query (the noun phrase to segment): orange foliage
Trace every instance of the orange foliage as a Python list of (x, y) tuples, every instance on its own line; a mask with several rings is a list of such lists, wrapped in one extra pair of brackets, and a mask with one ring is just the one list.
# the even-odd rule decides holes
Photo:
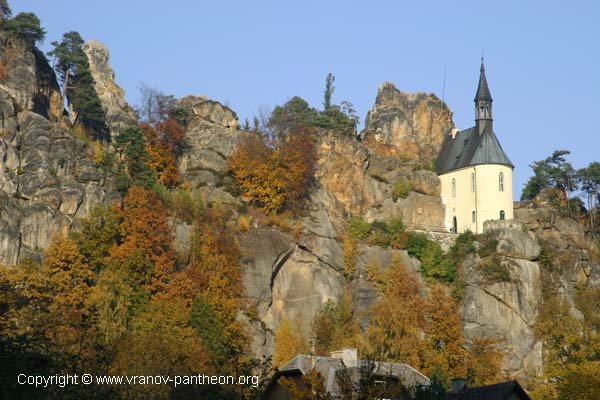
[(307, 194), (313, 177), (315, 158), (315, 133), (311, 130), (306, 129), (288, 134), (275, 148), (268, 147), (261, 136), (254, 134), (245, 134), (238, 143), (234, 152), (228, 160), (229, 167), (237, 184), (242, 190), (245, 196), (249, 197), (253, 202), (263, 207), (268, 212), (278, 212), (284, 208), (296, 208)]
[(141, 129), (148, 141), (147, 150), (150, 156), (149, 165), (155, 171), (160, 182), (169, 187), (175, 186), (179, 180), (179, 173), (177, 165), (177, 160), (181, 153), (183, 145), (184, 135), (184, 130), (183, 126), (173, 119), (168, 119), (153, 126), (148, 124), (142, 124)]
[(118, 214), (121, 221), (119, 228), (122, 241), (110, 250), (110, 254), (119, 265), (130, 273), (134, 281), (143, 285), (155, 292), (164, 286), (168, 281), (168, 274), (173, 272), (177, 255), (173, 247), (173, 235), (172, 228), (168, 223), (166, 210), (154, 192), (138, 187), (132, 187), (124, 199), (122, 208), (113, 210)]

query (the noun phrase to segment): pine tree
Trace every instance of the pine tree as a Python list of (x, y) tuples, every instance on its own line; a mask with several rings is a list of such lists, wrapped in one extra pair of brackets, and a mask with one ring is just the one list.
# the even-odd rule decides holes
[(91, 73), (87, 56), (83, 50), (84, 41), (78, 32), (72, 31), (64, 34), (61, 42), (53, 42), (54, 49), (47, 54), (56, 58), (55, 68), (63, 86), (63, 98), (67, 98), (76, 114), (75, 122), (80, 122), (82, 126), (93, 132), (95, 138), (101, 140), (109, 140), (108, 129), (104, 120), (104, 113), (101, 102), (94, 88), (94, 81)]
[(19, 13), (19, 14), (5, 23), (4, 27), (9, 37), (21, 40), (28, 45), (32, 47), (35, 43), (43, 41), (46, 33), (45, 29), (41, 27), (41, 22), (35, 14), (31, 13)]

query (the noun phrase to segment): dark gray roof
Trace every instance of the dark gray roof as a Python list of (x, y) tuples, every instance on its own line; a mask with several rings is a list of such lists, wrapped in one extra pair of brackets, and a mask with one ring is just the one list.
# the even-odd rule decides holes
[(483, 62), (483, 58), (482, 61), (480, 71), (480, 77), (476, 94), (475, 98), (475, 102), (482, 101), (493, 101), (487, 82), (485, 74), (485, 68)]
[[(337, 371), (342, 370), (343, 366), (342, 360), (337, 358), (309, 355), (299, 354), (291, 360), (277, 372), (271, 381), (274, 383), (280, 375), (287, 376), (300, 373), (304, 375), (313, 369), (320, 373), (324, 380), (325, 388), (328, 393), (335, 394), (339, 393), (339, 388), (336, 376)], [(428, 385), (430, 382), (429, 378), (415, 369), (408, 365), (403, 363), (381, 362), (374, 362), (374, 371), (377, 375), (386, 376), (391, 375), (397, 377), (400, 382), (406, 387), (413, 387), (419, 385)], [(350, 375), (357, 383), (360, 376), (359, 370), (360, 366), (365, 365), (367, 362), (358, 360), (358, 367), (347, 368)]]
[(516, 381), (509, 381), (501, 383), (471, 388), (467, 387), (460, 392), (455, 394), (451, 393), (446, 396), (446, 400), (503, 400), (508, 399), (511, 394), (516, 394), (520, 400), (529, 400), (530, 398)]
[(514, 166), (504, 151), (492, 129), (491, 123), (488, 123), (480, 135), (477, 126), (458, 132), (453, 140), (450, 135), (445, 137), (438, 157), (436, 161), (436, 171), (438, 175), (469, 166), (484, 164), (497, 164), (509, 166), (514, 168)]

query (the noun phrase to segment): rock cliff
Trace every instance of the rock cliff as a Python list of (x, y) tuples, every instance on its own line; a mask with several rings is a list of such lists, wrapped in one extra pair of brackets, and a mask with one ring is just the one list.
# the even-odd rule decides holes
[(411, 94), (400, 91), (391, 83), (385, 82), (379, 88), (374, 106), (368, 113), (365, 122), (365, 127), (361, 134), (362, 141), (370, 148), (377, 148), (381, 152), (411, 160), (417, 160), (430, 165), (437, 157), (444, 135), (451, 131), (454, 126), (451, 113), (447, 106), (433, 94), (416, 93)]
[(110, 55), (108, 50), (102, 43), (95, 41), (87, 41), (84, 46), (83, 49), (88, 58), (91, 73), (94, 80), (94, 87), (100, 99), (105, 116), (105, 121), (111, 133), (112, 139), (124, 128), (137, 123), (137, 119), (135, 114), (131, 107), (126, 103), (124, 90), (115, 82), (115, 74), (109, 63), (110, 59)]
[[(246, 300), (257, 310), (254, 320), (246, 319), (252, 333), (255, 353), (270, 356), (274, 349), (273, 334), (282, 318), (296, 323), (307, 336), (314, 313), (328, 301), (338, 299), (345, 287), (342, 239), (349, 216), (362, 216), (368, 221), (401, 218), (409, 229), (442, 230), (445, 212), (440, 197), (440, 181), (434, 173), (421, 167), (432, 162), (443, 137), (453, 126), (450, 110), (433, 95), (403, 93), (387, 82), (380, 87), (375, 104), (368, 114), (361, 141), (328, 132), (319, 132), (314, 187), (304, 213), (293, 221), (294, 230), (254, 223), (238, 237), (242, 248), (242, 269)], [(57, 83), (43, 55), (36, 49), (3, 50), (0, 56), (0, 98), (1, 128), (0, 148), (0, 263), (14, 264), (26, 258), (39, 258), (54, 234), (76, 228), (78, 219), (87, 216), (95, 205), (119, 199), (109, 175), (92, 161), (90, 146), (65, 125), (55, 123), (62, 118), (62, 106)], [(540, 304), (544, 270), (539, 260), (543, 245), (557, 249), (563, 263), (559, 278), (563, 295), (572, 300), (576, 285), (600, 286), (598, 250), (576, 221), (557, 214), (543, 197), (533, 202), (516, 204), (514, 222), (486, 224), (489, 237), (497, 242), (493, 259), (505, 274), (492, 280), (482, 268), (487, 259), (469, 255), (461, 268), (465, 286), (461, 315), (466, 339), (482, 336), (501, 340), (507, 352), (503, 367), (508, 373), (522, 376), (542, 370), (542, 346), (533, 329)], [(230, 108), (204, 97), (187, 96), (177, 103), (187, 116), (185, 135), (187, 147), (178, 165), (184, 186), (201, 195), (207, 204), (217, 202), (240, 206), (244, 202), (233, 190), (226, 162), (240, 135), (237, 116)], [(135, 116), (124, 100), (122, 89), (115, 83), (107, 49), (97, 42), (88, 42), (85, 48), (100, 99), (113, 135), (128, 124), (135, 123)], [(417, 275), (421, 264), (405, 252), (362, 244), (357, 247), (357, 277), (350, 286), (357, 310), (366, 310), (378, 296), (364, 276), (369, 265), (385, 269), (396, 256)], [(175, 222), (178, 250), (190, 251), (190, 225)], [(448, 235), (431, 236), (449, 248)], [(404, 193), (397, 194), (398, 183), (404, 184)]]

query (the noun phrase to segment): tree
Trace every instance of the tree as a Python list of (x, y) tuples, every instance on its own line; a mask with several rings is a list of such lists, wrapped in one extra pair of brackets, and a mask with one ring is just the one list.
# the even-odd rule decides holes
[(305, 100), (297, 96), (294, 96), (282, 106), (276, 106), (267, 122), (267, 127), (275, 130), (277, 137), (281, 139), (286, 136), (289, 132), (302, 130), (306, 128), (314, 126), (315, 120), (318, 114), (317, 110), (311, 108)]
[(273, 366), (282, 367), (294, 357), (307, 351), (308, 349), (308, 345), (298, 330), (297, 326), (285, 319), (281, 319), (274, 335), (275, 345), (275, 349), (273, 357)]
[(451, 377), (466, 376), (467, 370), (467, 354), (463, 347), (464, 338), (456, 301), (450, 296), (446, 294), (443, 288), (438, 285), (431, 290), (429, 300), (426, 305), (427, 323), (425, 330), (425, 362), (427, 366), (425, 370), (429, 376), (436, 375), (446, 379), (446, 385)]
[(136, 110), (140, 118), (142, 123), (154, 125), (171, 117), (173, 112), (176, 108), (176, 101), (174, 96), (165, 94), (155, 87), (142, 83), (139, 87), (139, 103)]
[(101, 102), (94, 87), (94, 81), (91, 73), (87, 56), (83, 50), (84, 41), (78, 32), (72, 31), (64, 34), (60, 42), (53, 42), (54, 49), (47, 54), (56, 58), (55, 68), (63, 86), (63, 99), (67, 98), (75, 114), (75, 123), (80, 122), (83, 127), (92, 131), (95, 138), (101, 140), (109, 140), (108, 129), (104, 120), (104, 113)]
[(315, 353), (321, 355), (329, 354), (332, 351), (347, 347), (356, 347), (360, 340), (361, 333), (357, 316), (352, 303), (352, 296), (350, 290), (346, 289), (337, 303), (327, 302), (324, 306), (314, 317), (312, 325), (312, 333)]
[(423, 347), (422, 332), (425, 327), (425, 302), (421, 295), (421, 285), (415, 276), (409, 272), (399, 259), (394, 259), (390, 264), (385, 274), (383, 296), (369, 309), (370, 323), (367, 333), (368, 354), (372, 354), (374, 358), (384, 361), (404, 362), (410, 365), (420, 365)]
[(572, 366), (568, 368), (563, 377), (559, 382), (557, 390), (561, 400), (596, 399), (600, 398), (600, 361), (586, 361), (579, 365)]
[(531, 166), (534, 172), (534, 176), (530, 178), (522, 192), (521, 198), (524, 200), (533, 198), (539, 194), (544, 188), (552, 187), (560, 189), (564, 192), (566, 200), (568, 198), (568, 194), (577, 188), (577, 177), (576, 172), (570, 163), (566, 160), (565, 156), (571, 153), (567, 150), (555, 150), (552, 155), (543, 160), (534, 162)]
[(331, 101), (333, 93), (335, 89), (334, 83), (335, 79), (335, 78), (332, 73), (328, 73), (327, 77), (326, 78), (326, 83), (324, 93), (324, 99), (323, 104), (325, 112), (326, 111), (331, 107)]
[(75, 73), (76, 66), (80, 66), (84, 62), (83, 59), (87, 57), (83, 51), (83, 40), (78, 32), (72, 31), (64, 34), (61, 42), (54, 41), (51, 45), (55, 48), (47, 54), (54, 57), (58, 60), (56, 61), (55, 68), (62, 83), (63, 89), (62, 94), (65, 99), (69, 85), (69, 80)]
[(173, 187), (179, 182), (179, 172), (177, 164), (178, 159), (182, 154), (185, 148), (184, 129), (180, 123), (170, 117), (154, 125), (146, 124), (142, 124), (141, 129), (147, 140), (147, 144), (146, 149), (149, 156), (148, 164), (153, 171), (160, 182), (168, 187)]
[(110, 254), (121, 270), (126, 271), (134, 289), (153, 292), (163, 289), (168, 280), (168, 275), (174, 271), (174, 265), (177, 257), (173, 245), (173, 231), (168, 222), (166, 210), (154, 192), (134, 185), (129, 191), (123, 202), (122, 208), (117, 211), (120, 220), (119, 231), (120, 240), (118, 245), (111, 247)]
[(148, 189), (152, 187), (156, 181), (156, 177), (149, 164), (149, 155), (146, 148), (146, 140), (140, 128), (136, 127), (129, 127), (121, 131), (115, 140), (115, 146), (117, 151), (120, 155), (126, 169), (127, 176), (122, 176), (122, 181), (118, 188), (123, 194), (127, 191), (131, 185), (138, 185)]
[(9, 37), (15, 38), (21, 40), (31, 47), (36, 43), (44, 40), (46, 32), (44, 28), (41, 27), (41, 22), (35, 14), (23, 12), (13, 18), (7, 21), (4, 26)]
[(286, 138), (277, 143), (275, 148), (268, 147), (263, 138), (255, 134), (245, 134), (238, 142), (234, 151), (228, 160), (228, 166), (236, 183), (247, 197), (270, 213), (276, 213), (285, 208), (296, 210), (308, 193), (312, 182), (316, 156), (315, 151), (315, 136), (311, 129), (303, 129), (290, 132)]
[(2, 23), (4, 22), (12, 16), (12, 11), (9, 5), (7, 0), (0, 0), (0, 20)]
[(587, 208), (588, 212), (590, 229), (595, 232), (597, 221), (597, 215), (599, 211), (600, 193), (600, 162), (592, 162), (585, 168), (580, 169), (577, 173), (581, 181), (581, 189), (586, 195), (587, 199)]

